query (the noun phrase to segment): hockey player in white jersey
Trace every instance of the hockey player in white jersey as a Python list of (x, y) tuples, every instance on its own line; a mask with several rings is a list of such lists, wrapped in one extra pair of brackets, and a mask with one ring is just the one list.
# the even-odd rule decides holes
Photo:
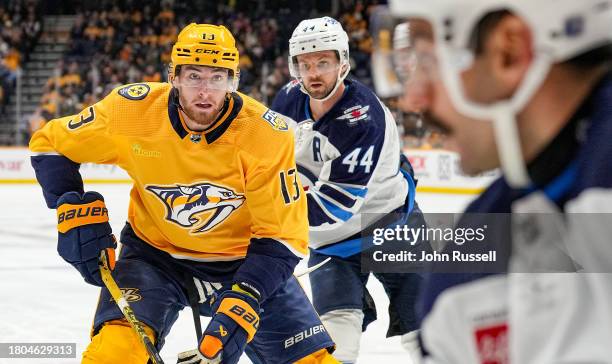
[[(405, 97), (414, 102), (419, 97), (420, 112), (428, 120), (446, 129), (449, 142), (460, 155), (464, 171), (474, 174), (499, 166), (504, 174), (467, 208), (464, 218), (472, 213), (505, 213), (511, 220), (507, 235), (510, 254), (507, 264), (507, 274), (430, 274), (423, 283), (422, 339), (427, 363), (499, 363), (536, 364), (569, 363), (612, 363), (612, 273), (612, 218), (612, 2), (608, 0), (439, 0), (417, 1), (395, 0), (390, 2), (391, 11), (400, 25), (395, 34), (404, 38), (402, 49), (397, 49), (393, 56), (396, 74), (379, 74), (379, 80), (403, 80)], [(393, 29), (380, 29), (380, 54), (390, 54), (384, 41)]]
[[(331, 261), (310, 274), (314, 305), (338, 346), (334, 356), (345, 363), (354, 363), (358, 356), (361, 333), (377, 316), (374, 303), (366, 288), (369, 272), (362, 273), (359, 253), (364, 249), (360, 238), (363, 230), (375, 223), (382, 216), (392, 213), (400, 217), (399, 224), (424, 225), (424, 219), (415, 200), (415, 184), (408, 161), (401, 153), (397, 128), (391, 113), (372, 91), (359, 82), (348, 77), (350, 69), (348, 37), (339, 22), (329, 17), (304, 20), (296, 27), (289, 42), (289, 61), (290, 73), (295, 79), (280, 90), (271, 108), (295, 121), (297, 168), (307, 194), (310, 231), (310, 267), (331, 257)], [(390, 324), (387, 336), (402, 335), (402, 340), (408, 350), (414, 353), (416, 346), (416, 317), (413, 309), (421, 277), (415, 273), (382, 273), (373, 271), (374, 275), (383, 285), (389, 297)]]

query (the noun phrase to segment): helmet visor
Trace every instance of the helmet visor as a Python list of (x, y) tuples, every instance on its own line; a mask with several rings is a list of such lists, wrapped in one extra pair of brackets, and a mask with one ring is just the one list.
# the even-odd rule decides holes
[(341, 66), (341, 65), (336, 59), (332, 60), (328, 59), (323, 59), (311, 62), (301, 61), (297, 56), (292, 58), (292, 62), (290, 63), (291, 71), (292, 75), (297, 78), (302, 78), (306, 77), (310, 75), (326, 75), (332, 73), (337, 74)]
[(189, 88), (199, 88), (218, 91), (227, 91), (231, 89), (233, 80), (229, 73), (229, 70), (222, 68), (214, 68), (199, 66), (187, 66), (180, 70), (177, 80), (181, 86)]

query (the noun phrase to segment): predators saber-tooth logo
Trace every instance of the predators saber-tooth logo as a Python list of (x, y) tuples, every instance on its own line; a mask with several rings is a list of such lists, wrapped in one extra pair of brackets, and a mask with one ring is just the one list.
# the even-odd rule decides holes
[[(189, 185), (161, 186), (148, 185), (146, 189), (155, 195), (162, 201), (166, 208), (166, 219), (183, 227), (188, 227), (193, 228), (190, 232), (193, 234), (202, 233), (210, 230), (225, 220), (230, 214), (241, 206), (245, 202), (245, 197), (236, 193), (228, 188), (206, 182)], [(205, 216), (196, 217), (196, 214), (208, 212)]]
[[(143, 298), (142, 297), (139, 292), (139, 288), (120, 288), (121, 293), (125, 300), (129, 302), (135, 302), (139, 301)], [(115, 300), (111, 297), (109, 301)]]

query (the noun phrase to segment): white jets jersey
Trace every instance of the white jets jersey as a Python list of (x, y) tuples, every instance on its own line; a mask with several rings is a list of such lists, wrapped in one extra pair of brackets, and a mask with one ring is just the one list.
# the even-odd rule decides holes
[(408, 192), (408, 182), (399, 170), (400, 144), (396, 123), (390, 111), (369, 88), (354, 80), (345, 80), (346, 89), (341, 99), (320, 120), (314, 121), (309, 110), (309, 96), (300, 91), (298, 81), (293, 81), (283, 87), (276, 96), (272, 109), (295, 121), (296, 159), (299, 173), (307, 195), (310, 230), (310, 247), (316, 248), (343, 241), (357, 234), (381, 216), (371, 213), (389, 213), (405, 205)]

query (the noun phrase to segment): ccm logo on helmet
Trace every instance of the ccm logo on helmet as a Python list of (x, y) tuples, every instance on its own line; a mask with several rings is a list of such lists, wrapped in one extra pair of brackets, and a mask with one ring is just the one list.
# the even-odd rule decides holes
[(195, 53), (213, 54), (218, 54), (221, 52), (217, 50), (207, 49), (197, 49), (196, 48)]

